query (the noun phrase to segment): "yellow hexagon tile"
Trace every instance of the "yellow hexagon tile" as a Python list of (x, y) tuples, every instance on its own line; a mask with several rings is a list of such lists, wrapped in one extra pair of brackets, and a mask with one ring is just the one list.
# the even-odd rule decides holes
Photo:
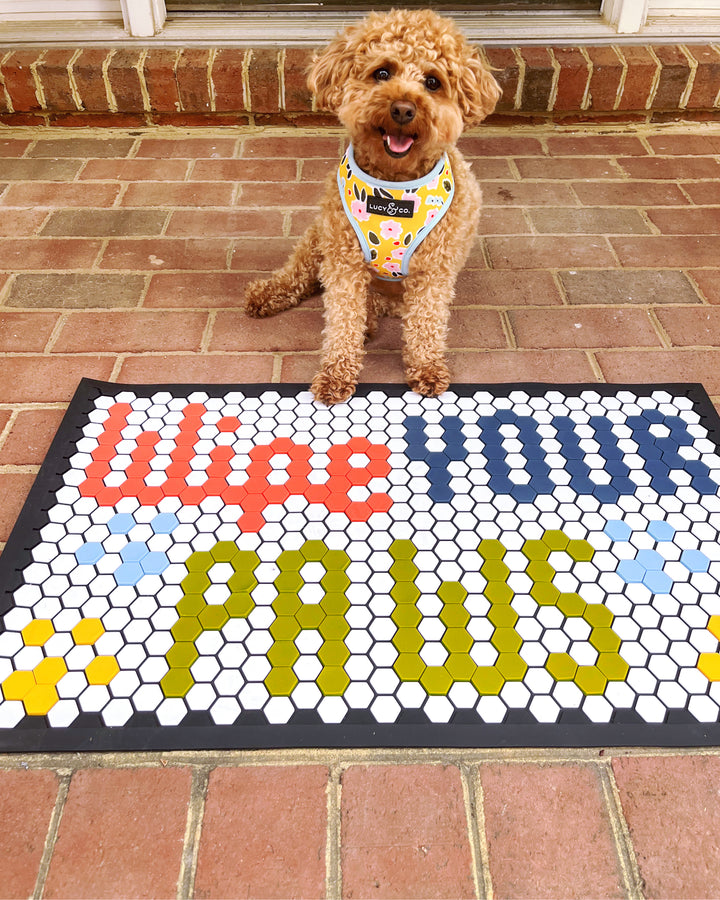
[(100, 619), (94, 618), (87, 618), (81, 620), (78, 624), (73, 627), (72, 632), (73, 638), (76, 644), (81, 645), (93, 645), (100, 637), (104, 632), (104, 628)]
[(37, 684), (23, 699), (23, 703), (28, 714), (37, 716), (46, 715), (59, 700), (58, 694), (54, 685), (48, 684)]
[(14, 671), (2, 682), (2, 691), (6, 700), (23, 700), (26, 695), (36, 686), (36, 682), (32, 672), (28, 671)]
[(701, 653), (698, 662), (698, 668), (711, 682), (720, 681), (720, 654), (714, 653)]
[(108, 685), (119, 671), (119, 666), (115, 657), (109, 656), (96, 656), (85, 669), (85, 674), (89, 683), (96, 685)]
[(720, 640), (720, 615), (714, 615), (716, 616), (711, 616), (707, 627), (709, 631), (713, 634), (713, 636)]
[(51, 620), (47, 619), (35, 619), (23, 628), (21, 633), (25, 646), (42, 646), (54, 635), (55, 631)]
[(56, 685), (67, 672), (67, 667), (63, 658), (57, 657), (48, 657), (38, 664), (33, 671), (35, 681), (39, 684), (43, 684)]

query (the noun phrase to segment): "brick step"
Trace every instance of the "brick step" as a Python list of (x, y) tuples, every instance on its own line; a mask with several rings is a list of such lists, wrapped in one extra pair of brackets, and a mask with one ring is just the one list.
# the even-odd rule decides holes
[[(0, 46), (0, 124), (139, 127), (149, 125), (305, 125), (336, 124), (335, 118), (315, 111), (306, 84), (306, 72), (314, 51), (296, 48), (89, 48), (21, 49)], [(504, 93), (489, 123), (499, 125), (552, 120), (567, 124), (590, 121), (637, 122), (716, 118), (720, 106), (720, 45), (517, 47), (485, 47), (484, 54), (495, 69)]]

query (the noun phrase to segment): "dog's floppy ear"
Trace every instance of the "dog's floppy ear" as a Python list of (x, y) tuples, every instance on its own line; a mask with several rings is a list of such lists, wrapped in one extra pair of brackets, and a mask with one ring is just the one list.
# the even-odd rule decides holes
[(351, 71), (354, 57), (349, 48), (349, 43), (347, 31), (335, 38), (319, 56), (315, 56), (308, 78), (308, 86), (315, 97), (317, 108), (336, 112), (341, 104), (343, 89)]
[(463, 115), (463, 119), (466, 127), (480, 122), (493, 111), (502, 93), (501, 88), (475, 50), (461, 64), (458, 81), (459, 104)]

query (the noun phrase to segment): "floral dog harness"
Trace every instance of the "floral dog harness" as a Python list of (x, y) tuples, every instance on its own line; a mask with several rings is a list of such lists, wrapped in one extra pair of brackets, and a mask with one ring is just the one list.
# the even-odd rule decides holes
[(358, 168), (350, 145), (339, 166), (337, 180), (345, 211), (358, 238), (365, 258), (378, 277), (386, 281), (407, 276), (411, 255), (448, 210), (454, 194), (454, 181), (449, 159), (446, 153), (430, 172), (420, 179), (406, 183), (379, 181)]

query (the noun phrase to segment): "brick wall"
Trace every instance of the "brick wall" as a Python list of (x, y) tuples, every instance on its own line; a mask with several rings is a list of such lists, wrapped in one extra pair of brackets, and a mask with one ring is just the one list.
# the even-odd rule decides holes
[[(311, 49), (171, 48), (100, 48), (14, 49), (0, 47), (0, 125), (113, 125), (127, 127), (150, 125), (332, 124), (335, 119), (315, 111), (304, 80), (312, 55)], [(569, 122), (600, 118), (613, 121), (646, 121), (715, 118), (720, 110), (720, 45), (659, 45), (655, 46), (487, 47), (484, 52), (504, 90), (493, 120), (496, 124), (553, 119)]]

